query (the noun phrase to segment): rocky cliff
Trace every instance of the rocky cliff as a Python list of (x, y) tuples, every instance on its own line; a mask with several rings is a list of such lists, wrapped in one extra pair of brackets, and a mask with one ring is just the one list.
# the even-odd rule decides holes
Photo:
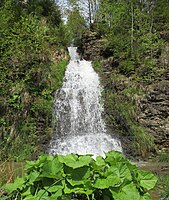
[(105, 41), (102, 39), (101, 38), (96, 32), (92, 32), (89, 30), (87, 30), (83, 35), (81, 42), (81, 44), (78, 48), (79, 53), (83, 59), (88, 60), (93, 60), (99, 58), (103, 54)]
[[(159, 65), (162, 65), (163, 72), (161, 76), (149, 83), (145, 83), (130, 76), (120, 73), (117, 69), (117, 63), (113, 59), (113, 57), (109, 57), (109, 52), (106, 52), (105, 47), (106, 41), (103, 40), (95, 33), (88, 31), (83, 36), (82, 42), (79, 48), (82, 57), (87, 60), (93, 60), (100, 59), (102, 64), (102, 71), (99, 70), (105, 90), (104, 94), (105, 110), (105, 115), (108, 127), (114, 132), (118, 133), (122, 140), (124, 150), (127, 154), (140, 155), (144, 157), (148, 156), (147, 152), (153, 152), (161, 150), (167, 151), (169, 146), (169, 55), (169, 43), (166, 44), (159, 58)], [(142, 132), (146, 132), (143, 138)]]
[(145, 95), (143, 95), (140, 101), (137, 106), (139, 111), (138, 118), (139, 123), (145, 127), (146, 127), (147, 131), (151, 133), (155, 138), (155, 143), (159, 145), (161, 145), (165, 148), (169, 148), (169, 80), (162, 80), (157, 83), (152, 84), (148, 86), (147, 86)]

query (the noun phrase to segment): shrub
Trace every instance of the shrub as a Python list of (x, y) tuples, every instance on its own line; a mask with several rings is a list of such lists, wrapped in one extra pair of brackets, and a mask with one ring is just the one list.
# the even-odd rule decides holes
[(124, 157), (122, 153), (114, 151), (111, 151), (104, 154), (106, 155), (105, 159), (99, 156), (94, 160), (91, 155), (82, 155), (70, 154), (65, 156), (61, 155), (52, 156), (50, 155), (41, 155), (37, 161), (27, 161), (26, 169), (27, 171), (23, 178), (17, 178), (14, 183), (7, 184), (3, 187), (9, 193), (8, 197), (3, 198), (10, 200), (14, 199), (37, 200), (59, 199), (63, 200), (76, 199), (104, 199), (108, 200), (112, 199), (117, 200), (131, 200), (131, 198), (135, 200), (147, 200), (152, 198), (148, 192), (154, 187), (157, 181), (157, 179), (152, 173), (140, 170), (137, 167)]

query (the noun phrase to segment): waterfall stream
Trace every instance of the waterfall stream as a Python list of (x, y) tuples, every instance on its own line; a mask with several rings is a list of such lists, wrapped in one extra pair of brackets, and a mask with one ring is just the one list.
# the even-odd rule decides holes
[(84, 154), (92, 154), (95, 156), (99, 155), (104, 156), (104, 152), (112, 150), (123, 151), (119, 140), (113, 138), (108, 134), (106, 133), (106, 129), (105, 124), (102, 118), (103, 109), (103, 105), (101, 101), (101, 93), (102, 89), (99, 80), (98, 74), (93, 70), (91, 62), (83, 60), (80, 60), (78, 55), (76, 51), (76, 47), (69, 47), (69, 52), (71, 59), (67, 67), (63, 84), (62, 88), (56, 92), (55, 98), (54, 109), (54, 114), (56, 115), (57, 125), (55, 132), (51, 140), (49, 147), (49, 154), (67, 154), (71, 153)]

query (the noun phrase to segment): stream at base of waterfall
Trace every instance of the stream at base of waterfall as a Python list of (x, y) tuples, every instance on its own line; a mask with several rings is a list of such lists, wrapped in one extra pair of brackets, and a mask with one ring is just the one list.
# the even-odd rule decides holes
[(66, 154), (73, 153), (81, 155), (86, 154), (93, 154), (94, 157), (99, 155), (104, 156), (104, 152), (107, 152), (111, 150), (116, 150), (122, 152), (121, 144), (119, 140), (114, 138), (110, 135), (106, 133), (106, 127), (104, 121), (102, 117), (103, 111), (103, 105), (101, 97), (102, 88), (100, 84), (99, 76), (94, 70), (90, 61), (80, 60), (78, 55), (76, 51), (78, 49), (75, 47), (70, 47), (68, 48), (71, 59), (67, 67), (62, 88), (57, 91), (55, 95), (54, 110), (54, 114), (56, 118), (56, 127), (49, 146), (48, 153), (51, 154)]

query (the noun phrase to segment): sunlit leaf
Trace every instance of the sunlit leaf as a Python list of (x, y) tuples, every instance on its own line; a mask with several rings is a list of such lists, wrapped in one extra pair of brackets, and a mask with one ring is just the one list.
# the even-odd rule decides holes
[(109, 151), (111, 152), (106, 152), (105, 154), (106, 156), (105, 161), (110, 164), (112, 165), (117, 162), (120, 162), (125, 161), (124, 155), (120, 152), (116, 151)]
[(41, 175), (41, 177), (56, 178), (60, 178), (61, 176), (61, 171), (63, 167), (63, 164), (59, 162), (58, 158), (57, 157), (52, 160), (50, 160), (46, 161), (42, 169), (43, 169), (43, 171)]
[(66, 180), (73, 186), (84, 184), (85, 186), (86, 180), (87, 182), (90, 176), (90, 168), (87, 167), (87, 166), (85, 167), (78, 168), (74, 170), (73, 168), (67, 167), (65, 168), (65, 172), (67, 175)]
[(23, 193), (22, 194), (23, 198), (25, 196), (32, 196), (31, 189), (31, 187), (27, 187), (29, 188)]
[(154, 176), (151, 172), (143, 171), (139, 170), (138, 173), (138, 177), (140, 182), (140, 186), (141, 186), (146, 189), (149, 190), (153, 188), (154, 188), (155, 184), (156, 186), (157, 180), (158, 180), (156, 176)]
[(37, 180), (40, 174), (40, 172), (34, 171), (27, 176), (27, 177), (29, 180), (29, 184), (31, 184)]
[(104, 189), (114, 186), (117, 184), (119, 184), (120, 180), (120, 178), (116, 176), (110, 175), (106, 178), (100, 178), (96, 179), (95, 184), (94, 182), (94, 186), (95, 188)]
[(106, 166), (105, 159), (104, 161), (103, 157), (99, 156), (97, 156), (95, 161), (92, 162), (92, 165), (93, 169), (98, 170), (99, 170), (103, 167)]
[(145, 193), (144, 195), (140, 197), (140, 200), (152, 200), (152, 198), (150, 194), (149, 193)]
[(111, 190), (112, 194), (113, 194), (113, 198), (116, 200), (132, 200), (130, 199), (136, 200), (140, 200), (140, 195), (137, 189), (133, 183), (132, 183), (125, 185), (125, 186), (118, 190)]
[(92, 160), (91, 156), (86, 155), (88, 156), (83, 155), (85, 156), (78, 156), (74, 154), (70, 154), (65, 156), (60, 156), (58, 157), (59, 161), (63, 163), (67, 166), (72, 167), (74, 169), (79, 168), (85, 166), (89, 166), (89, 164)]
[(110, 167), (106, 170), (105, 171), (104, 176), (106, 177), (112, 174), (115, 176), (116, 176), (121, 179), (121, 181), (125, 179), (131, 180), (132, 178), (130, 171), (127, 166), (127, 165), (121, 162), (118, 162), (116, 163)]
[(24, 186), (25, 180), (23, 178), (19, 178), (17, 177), (14, 182), (15, 183), (10, 183), (5, 185), (4, 188), (6, 190), (11, 193), (12, 192), (18, 189), (22, 189)]

